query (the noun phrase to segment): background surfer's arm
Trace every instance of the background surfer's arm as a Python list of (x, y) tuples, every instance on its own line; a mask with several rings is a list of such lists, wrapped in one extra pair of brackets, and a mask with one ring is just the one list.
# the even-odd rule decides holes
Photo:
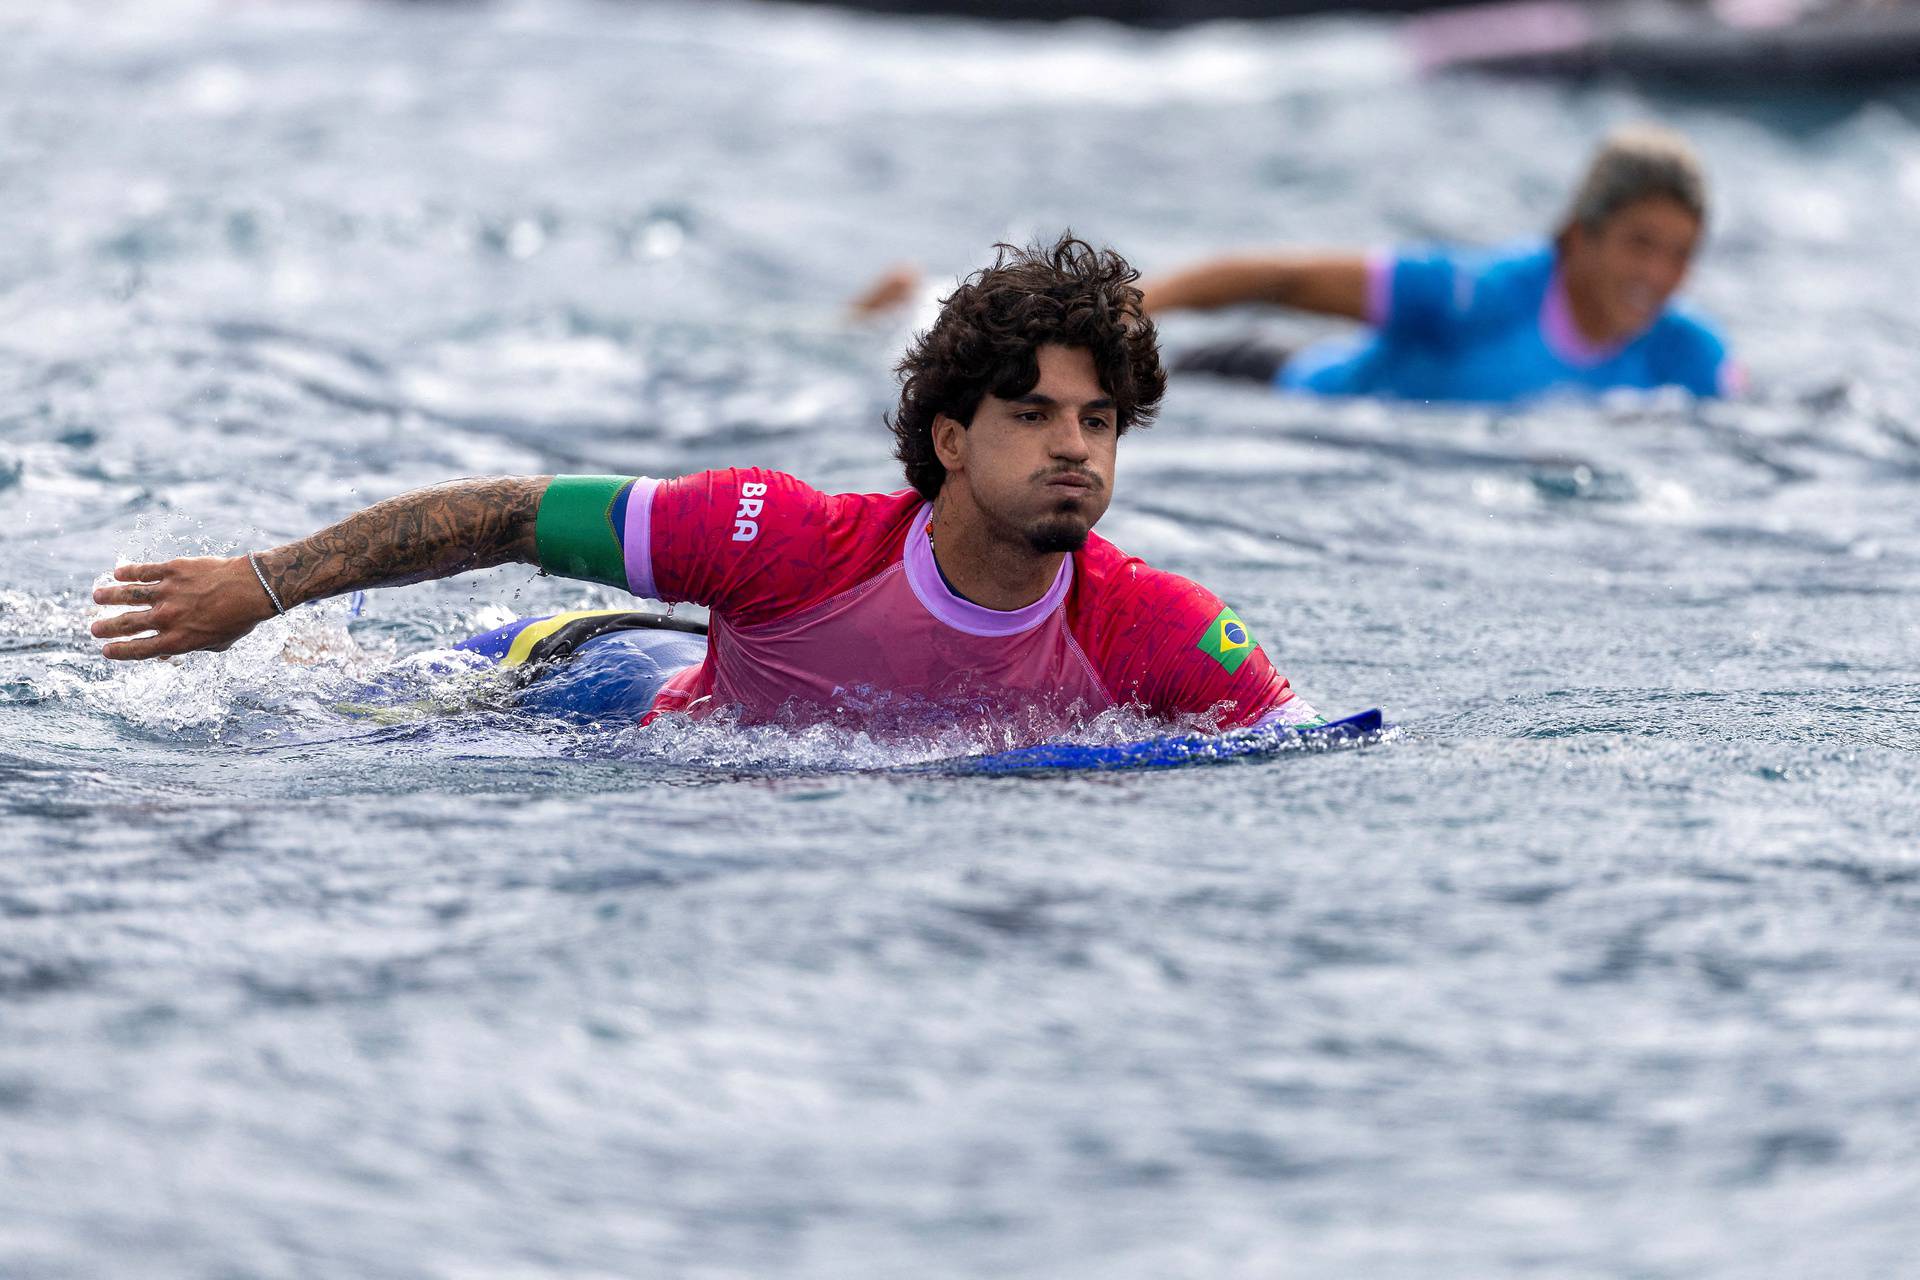
[(137, 607), (93, 624), (93, 636), (120, 639), (102, 649), (109, 659), (139, 659), (227, 647), (275, 613), (268, 586), (283, 608), (355, 590), (413, 583), (510, 562), (536, 562), (536, 517), (551, 476), (470, 478), (417, 490), (383, 501), (305, 539), (247, 557), (193, 557), (152, 564), (121, 565), (113, 572), (117, 583), (94, 591), (95, 603)]
[(1144, 283), (1145, 309), (1149, 314), (1180, 309), (1207, 310), (1249, 303), (1265, 303), (1364, 321), (1369, 319), (1369, 264), (1362, 255), (1289, 256), (1267, 255), (1215, 259)]
[(879, 276), (849, 303), (849, 312), (856, 318), (872, 317), (901, 308), (913, 301), (921, 285), (922, 274), (918, 267), (908, 264), (896, 264)]

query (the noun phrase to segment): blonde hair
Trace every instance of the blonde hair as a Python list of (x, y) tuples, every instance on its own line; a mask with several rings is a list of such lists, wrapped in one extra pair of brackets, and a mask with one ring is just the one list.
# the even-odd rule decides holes
[(1688, 142), (1677, 133), (1647, 124), (1623, 128), (1609, 134), (1592, 160), (1562, 222), (1561, 235), (1577, 226), (1592, 233), (1623, 208), (1646, 198), (1668, 198), (1681, 206), (1704, 224), (1706, 217), (1706, 183), (1698, 157)]

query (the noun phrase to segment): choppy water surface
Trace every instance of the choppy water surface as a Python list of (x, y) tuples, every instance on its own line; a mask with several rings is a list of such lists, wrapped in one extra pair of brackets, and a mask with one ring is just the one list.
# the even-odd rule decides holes
[[(928, 26), (730, 5), (291, 6), (37, 7), (0, 28), (0, 1272), (8, 1276), (1887, 1276), (1920, 1246), (1920, 692), (1916, 692), (1920, 130), (1899, 104), (1771, 103), (1763, 120), (1601, 91), (1409, 81), (1376, 27), (1226, 28), (1174, 37)], [(1760, 386), (1748, 406), (1640, 403), (1506, 415), (1317, 406), (1186, 384), (1152, 432), (1126, 440), (1111, 537), (1227, 595), (1307, 696), (1332, 712), (1384, 705), (1406, 732), (1385, 747), (1156, 776), (989, 781), (876, 773), (898, 750), (844, 737), (529, 727), (490, 709), (485, 691), (418, 672), (437, 714), (370, 724), (333, 709), (368, 674), (521, 611), (610, 601), (611, 595), (504, 571), (331, 607), (184, 665), (107, 669), (84, 638), (86, 588), (113, 559), (270, 544), (408, 486), (462, 473), (777, 464), (829, 488), (894, 488), (879, 416), (899, 332), (842, 328), (834, 303), (893, 258), (964, 268), (990, 240), (1073, 226), (1159, 268), (1230, 243), (1509, 236), (1543, 224), (1598, 130), (1657, 109), (1695, 133), (1718, 177), (1724, 216), (1693, 293), (1727, 321)], [(1226, 323), (1170, 324), (1175, 345)]]

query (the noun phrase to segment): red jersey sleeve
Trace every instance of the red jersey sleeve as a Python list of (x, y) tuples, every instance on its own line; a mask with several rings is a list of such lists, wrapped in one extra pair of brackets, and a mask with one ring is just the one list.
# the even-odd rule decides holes
[[(858, 582), (874, 571), (871, 552), (884, 549), (890, 508), (904, 504), (876, 502), (873, 495), (827, 495), (784, 473), (755, 468), (707, 471), (657, 482), (646, 508), (647, 528), (636, 528), (630, 517), (627, 538), (630, 577), (652, 584), (656, 598), (704, 604), (737, 625), (750, 626), (792, 613)], [(644, 575), (632, 573), (636, 550), (648, 549)]]
[(1244, 622), (1215, 595), (1188, 579), (1156, 569), (1105, 544), (1091, 545), (1083, 563), (1088, 590), (1079, 601), (1074, 631), (1109, 691), (1121, 703), (1141, 706), (1155, 716), (1172, 720), (1200, 719), (1218, 730), (1250, 725), (1294, 697), (1293, 691)]

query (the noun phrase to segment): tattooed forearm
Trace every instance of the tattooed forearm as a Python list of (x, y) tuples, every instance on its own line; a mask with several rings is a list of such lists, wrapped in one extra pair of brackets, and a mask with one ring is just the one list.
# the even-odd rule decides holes
[(508, 562), (533, 562), (536, 554), (535, 525), (540, 501), (551, 477), (468, 478), (410, 492), (377, 504), (309, 537), (258, 555), (261, 566), (285, 607), (354, 590), (425, 581)]

